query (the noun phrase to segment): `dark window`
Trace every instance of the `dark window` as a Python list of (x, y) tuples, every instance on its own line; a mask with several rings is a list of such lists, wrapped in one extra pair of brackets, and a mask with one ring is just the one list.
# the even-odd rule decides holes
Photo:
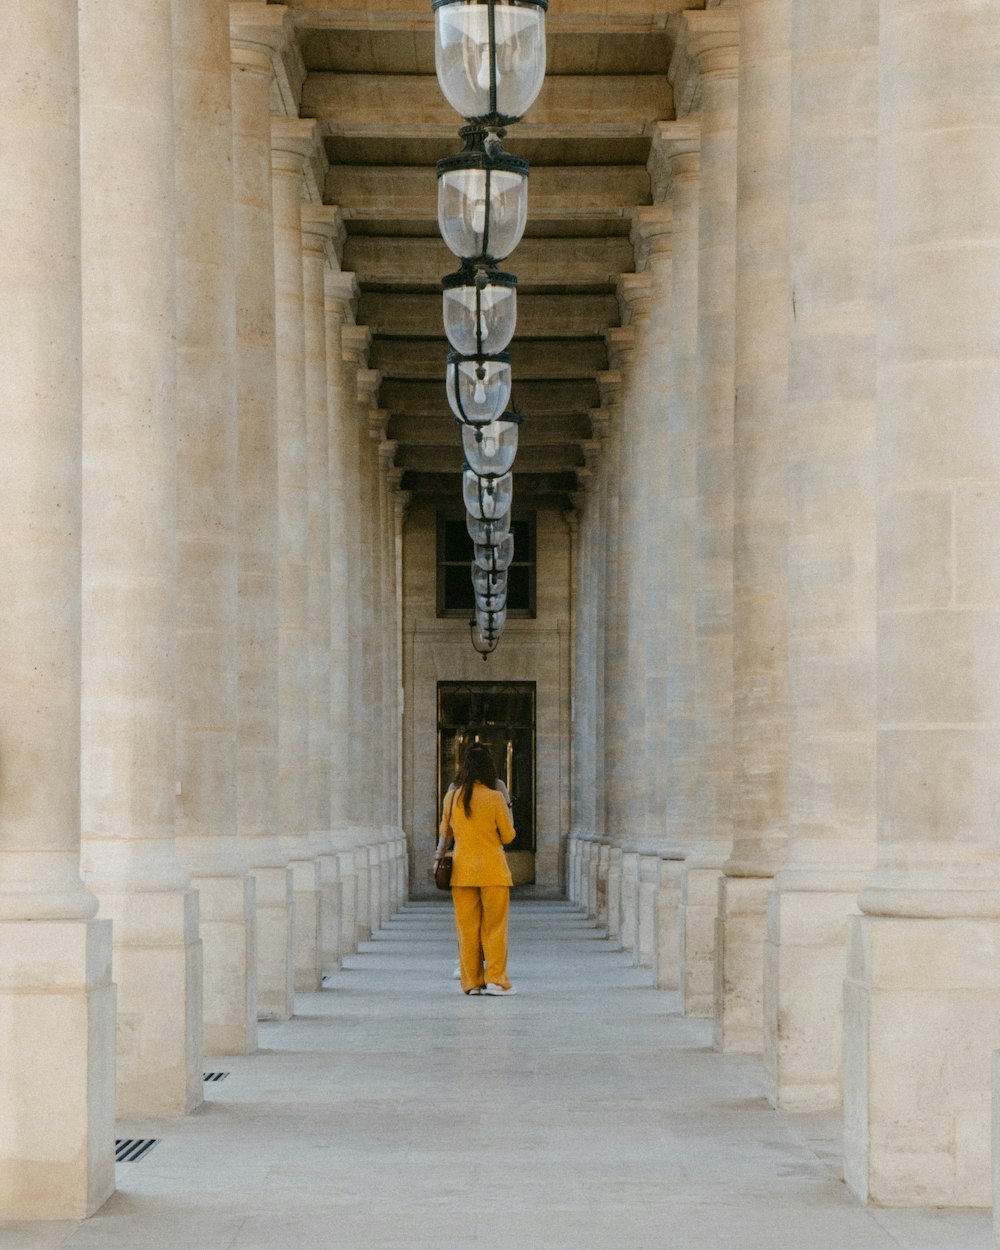
[[(469, 618), (474, 610), (474, 595), (471, 578), (473, 546), (464, 517), (438, 513), (437, 524), (437, 616), (442, 617)], [(513, 561), (508, 571), (508, 590), (507, 611), (509, 617), (533, 618), (536, 614), (535, 513), (512, 520), (515, 552)]]

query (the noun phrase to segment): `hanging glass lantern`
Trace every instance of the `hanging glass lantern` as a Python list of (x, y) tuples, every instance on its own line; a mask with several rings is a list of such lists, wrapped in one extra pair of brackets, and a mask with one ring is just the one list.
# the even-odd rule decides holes
[(481, 655), (485, 662), (496, 649), (500, 640), (500, 635), (490, 639), (484, 637), (476, 626), (475, 619), (469, 621), (472, 645), (477, 654)]
[(491, 572), (481, 567), (477, 564), (472, 565), (472, 581), (476, 597), (500, 593), (505, 593), (507, 585), (507, 571), (499, 571)]
[(513, 535), (508, 535), (497, 545), (474, 545), (474, 560), (479, 567), (490, 573), (505, 572), (513, 560), (514, 550), (514, 544)]
[(495, 545), (505, 537), (510, 531), (511, 520), (509, 512), (500, 517), (489, 520), (479, 519), (468, 512), (466, 516), (467, 530), (472, 542), (484, 545)]
[(473, 4), (465, 0), (434, 0), (436, 72), (443, 95), (461, 117), (500, 124), (520, 118), (537, 98), (545, 76), (545, 15), (548, 0), (489, 0)]
[(466, 461), (473, 472), (480, 476), (502, 475), (508, 473), (512, 468), (518, 448), (519, 428), (522, 419), (519, 413), (510, 411), (488, 424), (472, 426), (462, 425), (462, 440)]
[(475, 600), (477, 608), (486, 611), (497, 611), (506, 607), (507, 593), (505, 588), (488, 595), (476, 595)]
[(468, 513), (481, 520), (488, 521), (508, 515), (511, 507), (513, 494), (513, 481), (511, 473), (498, 477), (478, 477), (466, 464), (463, 468), (463, 495)]
[(516, 326), (517, 304), (516, 298), (517, 278), (493, 268), (476, 270), (465, 268), (442, 279), (444, 324), (448, 339), (455, 351), (464, 356), (494, 355), (505, 350), (512, 339)]
[(521, 240), (527, 221), (528, 162), (504, 151), (497, 141), (489, 152), (484, 145), (484, 131), (472, 131), (467, 136), (468, 147), (463, 152), (443, 159), (437, 163), (439, 228), (447, 246), (459, 258), (488, 265), (509, 255)]
[(476, 616), (476, 623), (484, 637), (494, 633), (499, 634), (504, 628), (506, 617), (506, 609), (501, 609), (495, 612), (477, 609)]
[(502, 353), (495, 357), (464, 357), (449, 352), (446, 377), (446, 391), (449, 403), (457, 419), (464, 425), (486, 425), (496, 420), (503, 412), (510, 397), (512, 381), (509, 354)]

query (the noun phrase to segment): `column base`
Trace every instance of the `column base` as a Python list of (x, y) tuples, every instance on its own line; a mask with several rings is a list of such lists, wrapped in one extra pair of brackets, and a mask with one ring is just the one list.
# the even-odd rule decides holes
[(599, 843), (597, 847), (596, 860), (593, 866), (594, 880), (594, 914), (598, 927), (605, 928), (609, 925), (609, 858), (610, 846), (606, 843)]
[(355, 865), (356, 859), (354, 850), (337, 852), (338, 870), (340, 885), (340, 960), (357, 952), (357, 934), (356, 903), (357, 889)]
[(341, 965), (341, 884), (339, 866), (340, 861), (338, 854), (324, 854), (319, 857), (320, 891), (320, 907), (319, 932), (321, 977), (338, 970)]
[(369, 857), (369, 896), (368, 921), (371, 937), (381, 928), (383, 918), (382, 911), (382, 843), (377, 843), (368, 847)]
[(621, 914), (619, 935), (622, 949), (633, 953), (633, 963), (637, 936), (638, 912), (638, 886), (639, 854), (631, 851), (622, 851), (620, 861), (620, 904)]
[(718, 884), (718, 913), (715, 924), (716, 936), (714, 991), (714, 1047), (723, 1053), (758, 1054), (763, 1050), (763, 957), (767, 926), (767, 903), (773, 877), (743, 877), (722, 875)]
[(846, 938), (848, 916), (856, 911), (857, 891), (786, 891), (773, 888), (768, 899), (768, 932), (764, 953), (764, 1063), (769, 1102), (779, 1110), (815, 1112), (837, 1108), (842, 1099), (844, 983), (847, 969)]
[(681, 889), (684, 860), (660, 860), (658, 892), (656, 904), (656, 989), (676, 992), (680, 987), (681, 953)]
[(203, 1052), (208, 1056), (253, 1054), (257, 1049), (256, 922), (255, 882), (251, 875), (192, 878), (192, 886), (198, 890), (204, 971)]
[(991, 1202), (991, 1062), (1000, 1038), (1000, 920), (990, 918), (922, 919), (868, 915), (849, 917), (844, 1046), (844, 1178), (860, 1200), (884, 1206), (923, 1206), (988, 1207)]
[(619, 847), (610, 846), (601, 848), (600, 862), (603, 866), (605, 901), (605, 921), (609, 940), (620, 945), (622, 916), (622, 873), (621, 868), (623, 855)]
[(80, 1220), (96, 1212), (115, 1190), (115, 987), (112, 983), (112, 927), (109, 920), (0, 922), (0, 1107), (0, 1210), (8, 1220)]
[(370, 906), (370, 854), (367, 846), (355, 848), (356, 898), (356, 940), (358, 944), (371, 940)]
[(715, 923), (718, 912), (718, 884), (721, 867), (698, 867), (685, 864), (682, 874), (680, 931), (682, 944), (680, 986), (682, 993), (684, 1014), (695, 1018), (712, 1018), (714, 1014)]
[(202, 1032), (203, 956), (199, 932), (199, 897), (194, 889), (183, 891), (117, 893), (99, 890), (101, 916), (113, 923), (113, 975), (117, 988), (117, 1114), (118, 1118), (188, 1114), (203, 1102)]
[(655, 969), (657, 956), (656, 910), (659, 891), (659, 855), (643, 854), (639, 856), (638, 873), (637, 920), (635, 958), (636, 965), (643, 968)]
[(263, 1020), (286, 1020), (292, 1017), (294, 1007), (293, 945), (292, 936), (293, 906), (292, 875), (287, 867), (253, 868), (257, 905), (257, 991), (258, 1019)]
[(321, 886), (319, 860), (312, 859), (290, 861), (293, 896), (293, 947), (294, 991), (304, 993), (316, 992), (320, 987), (322, 976), (320, 965), (320, 916)]

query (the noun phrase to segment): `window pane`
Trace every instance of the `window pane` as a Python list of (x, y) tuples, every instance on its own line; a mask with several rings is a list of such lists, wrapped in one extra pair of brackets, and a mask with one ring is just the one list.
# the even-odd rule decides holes
[(460, 562), (471, 563), (473, 556), (473, 545), (464, 520), (449, 520), (445, 522), (444, 560), (448, 562), (456, 561)]
[(444, 571), (444, 607), (446, 611), (457, 610), (468, 610), (471, 614), (474, 608), (474, 593), (471, 578), (470, 566), (467, 564), (446, 567)]
[(525, 611), (530, 610), (530, 566), (513, 564), (508, 571), (508, 597), (507, 604), (508, 610)]

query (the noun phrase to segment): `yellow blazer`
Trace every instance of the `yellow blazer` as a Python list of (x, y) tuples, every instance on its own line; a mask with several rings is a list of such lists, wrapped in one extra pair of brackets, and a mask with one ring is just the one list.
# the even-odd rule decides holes
[(476, 781), (470, 801), (470, 815), (466, 816), (460, 790), (452, 790), (445, 796), (439, 833), (442, 838), (447, 838), (449, 818), (455, 842), (451, 886), (512, 886), (512, 876), (501, 847), (513, 841), (516, 835), (506, 803), (500, 793)]

